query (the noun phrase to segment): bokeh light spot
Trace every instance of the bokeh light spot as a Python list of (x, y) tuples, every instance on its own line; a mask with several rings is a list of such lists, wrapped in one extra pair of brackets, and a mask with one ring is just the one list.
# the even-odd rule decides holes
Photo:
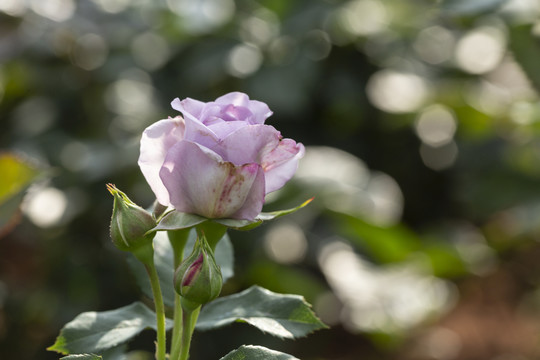
[(331, 41), (329, 36), (326, 32), (319, 30), (313, 30), (307, 34), (305, 41), (305, 50), (306, 56), (312, 60), (317, 61), (325, 59), (330, 53), (332, 46)]
[(31, 192), (23, 207), (24, 214), (36, 225), (43, 228), (46, 228), (58, 225), (67, 207), (68, 203), (66, 195), (60, 190), (53, 187), (47, 187), (42, 189)]
[(201, 0), (197, 1), (185, 0), (167, 0), (167, 4), (171, 10), (180, 16), (182, 26), (188, 31), (194, 34), (207, 33), (224, 24), (234, 15), (235, 9), (235, 3), (231, 0)]
[(504, 34), (497, 28), (489, 26), (484, 26), (475, 29), (469, 32), (458, 41), (455, 52), (456, 61), (460, 68), (467, 72), (474, 74), (480, 74), (488, 72), (492, 70), (499, 64), (503, 57), (506, 43)]
[(434, 170), (439, 171), (444, 170), (452, 166), (455, 162), (457, 158), (458, 154), (458, 148), (455, 142), (452, 141), (441, 146), (431, 146), (423, 142), (420, 147), (420, 154), (423, 161), (426, 166)]
[(293, 223), (281, 223), (276, 225), (275, 225), (265, 234), (264, 245), (266, 252), (272, 259), (280, 263), (288, 264), (300, 262), (304, 258), (307, 248), (307, 242), (303, 230), (297, 225)]
[(0, 12), (3, 12), (11, 16), (17, 17), (21, 17), (26, 11), (26, 5), (24, 1), (18, 0), (3, 0), (1, 1), (0, 2)]
[(41, 0), (31, 0), (31, 9), (39, 15), (54, 21), (59, 22), (65, 21), (71, 18), (75, 12), (76, 6), (73, 0), (49, 0), (45, 1)]
[(92, 0), (104, 11), (110, 13), (118, 13), (123, 11), (129, 6), (130, 0)]
[(386, 28), (388, 24), (389, 18), (388, 14), (383, 4), (377, 0), (354, 0), (345, 4), (339, 11), (338, 20), (342, 28), (347, 32), (353, 35), (360, 36), (370, 35), (380, 32)]
[(28, 99), (16, 108), (13, 117), (14, 128), (24, 136), (35, 136), (45, 131), (52, 126), (57, 115), (57, 109), (54, 103), (46, 97), (34, 97)]
[(131, 49), (135, 61), (142, 67), (148, 70), (155, 70), (161, 67), (169, 59), (170, 51), (167, 42), (160, 36), (152, 32), (146, 32), (135, 37), (131, 45)]
[(258, 70), (262, 63), (263, 59), (262, 54), (258, 47), (246, 44), (242, 44), (234, 47), (230, 52), (226, 63), (228, 72), (232, 75), (240, 78), (248, 76)]
[(456, 131), (457, 125), (454, 115), (449, 109), (441, 105), (436, 104), (429, 107), (422, 112), (416, 121), (415, 128), (417, 134), (422, 141), (423, 142), (431, 146), (437, 147), (448, 143), (452, 140)]
[(426, 81), (417, 75), (410, 73), (399, 72), (387, 69), (375, 73), (369, 80), (367, 86), (367, 94), (372, 104), (380, 109), (390, 113), (405, 113), (414, 111), (420, 107), (426, 100), (428, 92)]
[(433, 26), (422, 30), (418, 35), (413, 45), (414, 50), (420, 57), (424, 61), (431, 64), (439, 64), (448, 60), (452, 57), (455, 45), (455, 41), (454, 37), (450, 31), (440, 26)]
[(79, 38), (76, 43), (72, 54), (74, 63), (81, 68), (88, 71), (96, 69), (100, 67), (105, 63), (108, 53), (108, 47), (106, 41), (100, 35), (89, 33), (91, 34), (86, 34)]

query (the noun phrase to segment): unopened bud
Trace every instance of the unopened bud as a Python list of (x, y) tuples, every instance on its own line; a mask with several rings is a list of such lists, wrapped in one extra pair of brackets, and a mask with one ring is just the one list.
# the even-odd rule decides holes
[(123, 192), (119, 190), (112, 184), (107, 184), (108, 191), (114, 196), (114, 202), (110, 228), (111, 239), (117, 248), (124, 251), (137, 252), (143, 248), (150, 246), (155, 233), (147, 234), (148, 231), (155, 227), (156, 223), (151, 214), (131, 201)]
[(218, 297), (222, 287), (222, 276), (220, 268), (216, 262), (212, 251), (204, 235), (198, 238), (194, 246), (193, 252), (182, 262), (175, 272), (174, 281), (174, 286), (177, 293), (186, 299), (197, 304), (205, 304)]

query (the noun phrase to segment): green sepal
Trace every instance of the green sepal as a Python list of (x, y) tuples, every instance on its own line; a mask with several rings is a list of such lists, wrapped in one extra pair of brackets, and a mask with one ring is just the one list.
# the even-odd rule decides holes
[(298, 206), (293, 208), (288, 209), (269, 212), (262, 212), (253, 220), (247, 220), (225, 219), (213, 219), (212, 221), (234, 229), (243, 231), (250, 230), (259, 226), (266, 221), (272, 220), (279, 217), (293, 213), (308, 205), (314, 198), (310, 198)]
[(148, 230), (156, 226), (156, 222), (152, 214), (131, 201), (127, 195), (111, 184), (107, 184), (107, 188), (114, 198), (113, 209), (110, 226), (110, 234), (113, 244), (120, 250), (134, 253), (142, 261), (147, 264), (153, 257), (152, 243), (155, 233), (148, 233)]
[(163, 231), (178, 230), (190, 228), (195, 226), (207, 220), (206, 218), (195, 214), (185, 213), (180, 212), (173, 210), (164, 214), (161, 218), (158, 224), (153, 228), (148, 231), (148, 233), (159, 231)]

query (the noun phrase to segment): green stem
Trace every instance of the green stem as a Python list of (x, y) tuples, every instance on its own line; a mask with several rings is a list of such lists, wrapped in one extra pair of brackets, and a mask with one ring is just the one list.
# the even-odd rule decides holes
[(164, 305), (159, 280), (158, 274), (155, 266), (153, 262), (145, 265), (149, 277), (153, 294), (156, 314), (157, 322), (157, 329), (156, 360), (166, 360), (166, 321)]
[(202, 232), (205, 236), (212, 250), (215, 251), (216, 246), (219, 241), (225, 234), (228, 228), (226, 226), (210, 221), (206, 221), (196, 226), (197, 232)]
[(183, 298), (183, 325), (184, 329), (182, 336), (181, 348), (181, 352), (179, 360), (187, 360), (189, 357), (189, 352), (191, 341), (192, 335), (200, 312), (201, 306), (193, 303)]
[[(172, 341), (170, 357), (171, 360), (176, 360), (180, 356), (180, 352), (182, 341), (183, 326), (182, 321), (182, 317), (181, 297), (175, 291), (174, 306), (174, 324), (172, 336)], [(184, 230), (168, 231), (168, 236), (173, 250), (174, 264), (175, 270), (179, 266), (183, 259), (185, 245), (186, 245), (189, 235), (190, 229), (182, 229)]]

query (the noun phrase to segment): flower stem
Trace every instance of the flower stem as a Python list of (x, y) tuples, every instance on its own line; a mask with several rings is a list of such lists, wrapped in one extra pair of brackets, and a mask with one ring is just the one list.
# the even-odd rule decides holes
[(191, 341), (192, 336), (199, 314), (201, 307), (199, 304), (192, 303), (186, 299), (182, 299), (183, 305), (183, 330), (181, 346), (181, 352), (179, 360), (187, 360), (189, 357), (189, 352)]
[(145, 267), (149, 276), (150, 281), (153, 294), (156, 314), (157, 322), (157, 329), (156, 360), (166, 360), (166, 321), (164, 305), (159, 280), (158, 274), (155, 266), (153, 262), (149, 264), (145, 264)]
[[(174, 306), (174, 324), (172, 336), (172, 341), (170, 357), (171, 360), (177, 360), (180, 355), (180, 351), (182, 344), (182, 339), (183, 327), (182, 316), (181, 297), (175, 291)], [(179, 266), (183, 259), (185, 245), (186, 245), (189, 236), (190, 228), (174, 231), (168, 231), (168, 236), (173, 250), (174, 264), (175, 270)]]

